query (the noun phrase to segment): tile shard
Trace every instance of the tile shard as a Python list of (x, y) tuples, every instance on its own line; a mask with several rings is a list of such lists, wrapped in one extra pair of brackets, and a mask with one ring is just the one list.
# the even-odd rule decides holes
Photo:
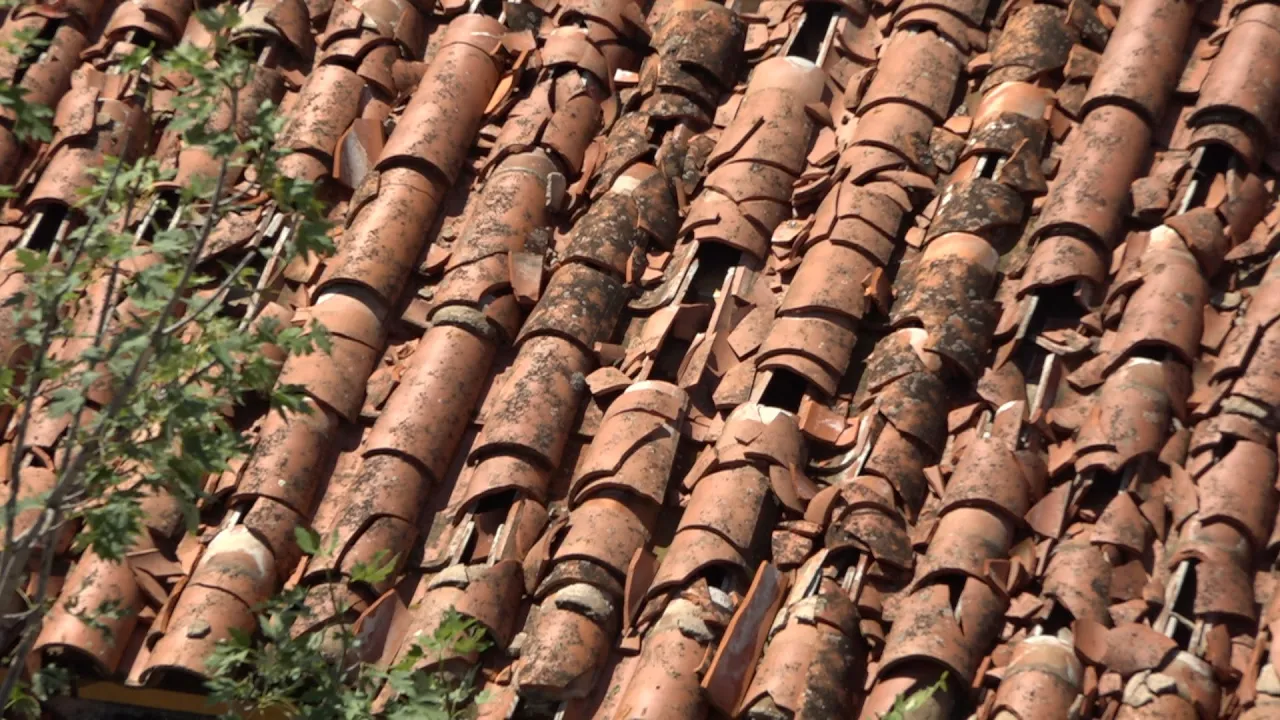
[(153, 628), (153, 632), (162, 633), (155, 641), (140, 679), (143, 683), (164, 682), (166, 675), (174, 673), (202, 677), (206, 671), (205, 660), (218, 642), (230, 637), (230, 630), (252, 631), (256, 621), (251, 611), (274, 593), (277, 580), (272, 550), (247, 527), (240, 526), (218, 534), (209, 544), (191, 575), (182, 588), (181, 597), (162, 627)]
[[(541, 601), (524, 631), (528, 636), (515, 669), (514, 683), (522, 696), (560, 702), (585, 697), (593, 690), (619, 628), (623, 622), (623, 584), (618, 581), (629, 576), (633, 557), (648, 547), (663, 503), (676, 447), (675, 428), (684, 417), (686, 399), (682, 390), (664, 383), (636, 383), (623, 392), (604, 415), (597, 441), (591, 445), (568, 492), (571, 507), (565, 526), (543, 536), (548, 544), (545, 573), (536, 584), (535, 599)], [(531, 559), (542, 555), (535, 549), (526, 561), (526, 574)], [(592, 602), (575, 599), (579, 596), (594, 598)]]
[[(1106, 264), (1093, 258), (1115, 246), (1130, 184), (1141, 170), (1156, 123), (1160, 121), (1169, 96), (1177, 80), (1179, 61), (1191, 27), (1193, 8), (1187, 4), (1166, 7), (1163, 3), (1134, 3), (1122, 13), (1084, 98), (1081, 123), (1064, 146), (1062, 163), (1038, 221), (1035, 237), (1039, 239), (1024, 277), (1023, 290), (1085, 279), (1097, 287), (1106, 279), (1098, 273)], [(1057, 240), (1065, 235), (1083, 242)], [(1064, 258), (1064, 244), (1072, 247)]]
[[(1136, 202), (1133, 215), (1157, 226), (1128, 233), (1116, 248), (1108, 271), (1092, 236), (1077, 246), (1094, 257), (1067, 270), (1100, 289), (1111, 275), (1105, 294), (1076, 292), (1086, 308), (1100, 299), (1096, 343), (1076, 361), (1059, 356), (1075, 370), (1065, 378), (1070, 388), (1049, 414), (1050, 423), (1074, 434), (1068, 446), (1075, 477), (1052, 490), (1025, 518), (1037, 532), (1050, 538), (1046, 556), (1039, 551), (1041, 593), (1053, 603), (1005, 629), (1014, 649), (1045, 636), (1074, 640), (1086, 665), (1085, 682), (1077, 685), (1076, 706), (1107, 717), (1212, 717), (1226, 711), (1219, 701), (1233, 674), (1230, 623), (1253, 624), (1252, 567), (1248, 549), (1274, 522), (1274, 440), (1258, 434), (1246, 415), (1232, 415), (1221, 402), (1226, 387), (1212, 385), (1216, 352), (1201, 353), (1205, 314), (1235, 240), (1224, 233), (1221, 190), (1196, 191), (1194, 187), (1247, 187), (1249, 149), (1231, 150), (1228, 142), (1213, 150), (1159, 152), (1145, 183), (1157, 204), (1149, 211)], [(1241, 230), (1251, 229), (1265, 211), (1265, 200), (1239, 192)], [(1241, 487), (1223, 488), (1219, 474), (1247, 455), (1259, 469), (1232, 477)], [(1229, 501), (1240, 491), (1260, 500), (1257, 515)], [(1191, 127), (1189, 108), (1172, 119), (1180, 132)], [(1139, 658), (1130, 648), (1140, 645), (1161, 650)], [(1202, 172), (1195, 185), (1178, 179), (1183, 172)], [(1088, 393), (1072, 406), (1071, 391)], [(1226, 288), (1241, 277), (1228, 270)], [(1077, 620), (1068, 629), (1062, 610)], [(1231, 432), (1231, 450), (1220, 443)], [(1055, 238), (1064, 258), (1067, 244)], [(1090, 673), (1098, 679), (1090, 696)], [(1005, 674), (997, 699), (1010, 681)], [(1034, 251), (1045, 252), (1047, 236)], [(1116, 627), (1108, 632), (1091, 623)]]
[[(483, 16), (463, 16), (455, 20), (401, 122), (389, 140), (376, 169), (367, 180), (378, 193), (357, 204), (337, 257), (328, 266), (310, 306), (294, 317), (294, 323), (318, 322), (331, 332), (333, 352), (290, 357), (281, 372), (281, 382), (298, 382), (314, 401), (307, 422), (322, 421), (306, 436), (284, 426), (274, 447), (289, 453), (287, 464), (295, 457), (319, 459), (329, 453), (342, 421), (355, 422), (363, 405), (366, 385), (385, 343), (387, 309), (397, 302), (413, 259), (437, 210), (443, 183), (458, 171), (503, 63), (496, 41), (502, 26)], [(284, 485), (286, 496), (265, 484), (245, 495), (237, 517), (244, 524), (231, 524), (214, 538), (251, 533), (276, 575), (235, 604), (191, 580), (175, 600), (173, 618), (190, 618), (209, 602), (221, 607), (214, 632), (195, 637), (176, 631), (172, 622), (154, 646), (140, 677), (143, 682), (166, 682), (161, 669), (179, 668), (198, 675), (205, 669), (192, 658), (203, 657), (205, 645), (225, 636), (229, 627), (253, 627), (253, 608), (273, 592), (293, 570), (300, 554), (293, 539), (293, 529), (306, 523), (321, 479), (321, 467), (303, 461), (296, 481)], [(417, 145), (403, 137), (416, 133), (423, 114), (452, 118), (455, 147)], [(460, 97), (447, 87), (456, 62), (476, 72), (467, 86), (473, 93)], [(385, 227), (369, 225), (383, 220), (391, 207), (404, 241), (385, 246)], [(246, 474), (255, 478), (255, 467), (282, 462), (263, 448), (252, 456)], [(388, 252), (404, 262), (367, 264)], [(362, 238), (373, 244), (361, 251)]]
[[(1237, 12), (1201, 88), (1197, 104), (1187, 122), (1192, 128), (1192, 146), (1216, 142), (1228, 145), (1253, 168), (1257, 168), (1260, 159), (1274, 140), (1271, 136), (1280, 112), (1280, 101), (1271, 89), (1280, 77), (1280, 56), (1275, 47), (1280, 32), (1279, 9), (1269, 3), (1248, 4)], [(1215, 119), (1226, 115), (1241, 118), (1238, 122), (1220, 122)]]
[(484, 107), (498, 82), (502, 64), (500, 40), (503, 27), (490, 17), (465, 14), (454, 20), (392, 135), (388, 139), (378, 160), (353, 199), (344, 238), (335, 257), (328, 264), (316, 292), (343, 282), (369, 287), (386, 307), (397, 301), (413, 264), (422, 250), (423, 230), (429, 227), (443, 200), (445, 188), (456, 179), (471, 139), (480, 128)]
[[(658, 702), (685, 717), (696, 717), (706, 711), (706, 700), (701, 697), (700, 683), (720, 638), (720, 632), (746, 593), (751, 572), (753, 542), (771, 502), (769, 468), (796, 464), (802, 443), (793, 415), (770, 408), (746, 403), (733, 411), (716, 446), (714, 459), (698, 470), (698, 476), (685, 481), (693, 490), (677, 530), (651, 583), (633, 629), (643, 639), (630, 681), (625, 683), (617, 701), (617, 714), (626, 718), (651, 712)], [(675, 638), (670, 633), (673, 626), (683, 629), (683, 657), (705, 659), (682, 667), (676, 676), (669, 660)], [(664, 698), (687, 698), (672, 707)], [(738, 699), (725, 696), (721, 702), (733, 703)]]
[(704, 189), (691, 206), (681, 231), (690, 235), (694, 241), (721, 243), (760, 259), (766, 256), (771, 232), (786, 216), (790, 202), (791, 185), (804, 168), (807, 141), (813, 123), (803, 106), (821, 98), (824, 89), (821, 69), (787, 58), (774, 58), (758, 66), (732, 124), (727, 128), (708, 160), (710, 172), (703, 183)]
[[(530, 613), (519, 647), (524, 659), (512, 678), (520, 692), (566, 700), (586, 694), (595, 667), (606, 655), (621, 606), (621, 583), (633, 554), (643, 544), (658, 505), (646, 510), (625, 505), (615, 498), (640, 477), (598, 494), (588, 485), (566, 515), (556, 515), (546, 533), (548, 484), (561, 463), (596, 360), (595, 345), (608, 340), (631, 278), (631, 258), (650, 243), (649, 229), (675, 226), (661, 215), (676, 212), (664, 179), (650, 164), (633, 164), (570, 230), (546, 285), (523, 324), (518, 313), (494, 317), (493, 340), (514, 344), (515, 358), (486, 403), (481, 429), (468, 450), (460, 485), (465, 488), (440, 535), (429, 543), (426, 561), (439, 576), (470, 576), (509, 565), (520, 568), (518, 584), (485, 585), (483, 602), (474, 585), (461, 585), (463, 596), (433, 581), (419, 586), (422, 604), (410, 614), (405, 637), (430, 631), (455, 594), (461, 612), (470, 615), (481, 601), (485, 615), (474, 615), (504, 648), (515, 639), (526, 591), (539, 603)], [(474, 314), (488, 298), (513, 284), (504, 255), (523, 251), (533, 232), (549, 226), (565, 179), (578, 173), (592, 136), (601, 127), (600, 106), (609, 96), (612, 62), (631, 63), (632, 55), (615, 31), (636, 26), (623, 3), (566, 8), (560, 29), (550, 33), (542, 49), (543, 75), (528, 97), (515, 104), (499, 137), (484, 190), (492, 199), (476, 207), (467, 231), (455, 242), (434, 297), (433, 325), (423, 342), (441, 342), (430, 335), (450, 321), (471, 334), (480, 328), (475, 322), (461, 323), (463, 309)], [(441, 380), (456, 374), (483, 381), (498, 344), (493, 342), (481, 362), (451, 366)], [(566, 633), (592, 642), (572, 659), (542, 644)], [(615, 545), (602, 549), (592, 543), (601, 527), (627, 528)], [(614, 401), (619, 412), (644, 394), (645, 387), (633, 386)], [(579, 97), (597, 119), (576, 130), (561, 132), (564, 123), (583, 120)], [(408, 640), (388, 637), (388, 649), (396, 657), (408, 650)], [(528, 186), (538, 169), (543, 191)], [(572, 26), (585, 12), (586, 34)], [(448, 463), (452, 451), (437, 453), (438, 463)], [(454, 448), (463, 425), (452, 423)], [(605, 424), (621, 422), (614, 413), (600, 420)], [(536, 147), (535, 154), (511, 154)], [(678, 422), (680, 410), (666, 422)]]
[(861, 663), (864, 656), (859, 629), (859, 613), (833, 566), (827, 566), (828, 555), (820, 551), (797, 571), (795, 584), (768, 630), (768, 641), (737, 713), (747, 717), (779, 717), (818, 718), (836, 712), (853, 712), (864, 670)]
[[(34, 660), (169, 689), (200, 680), (208, 650), (234, 628), (252, 629), (256, 602), (295, 583), (308, 587), (312, 618), (293, 630), (329, 638), (335, 621), (354, 620), (364, 659), (388, 666), (454, 607), (486, 629), (495, 650), (424, 660), (422, 669), (480, 666), (484, 718), (611, 717), (873, 718), (947, 672), (949, 685), (916, 708), (920, 717), (1028, 718), (1269, 717), (1280, 704), (1275, 656), (1277, 513), (1277, 239), (1275, 126), (1279, 21), (1274, 3), (988, 3), (978, 0), (722, 5), (704, 0), (581, 0), (535, 7), (506, 3), (502, 22), (449, 2), (433, 9), (399, 0), (253, 0), (237, 41), (269, 46), (232, 118), (228, 101), (214, 125), (240, 131), (247, 109), (269, 99), (285, 117), (283, 173), (313, 180), (344, 223), (337, 257), (271, 269), (285, 288), (251, 315), (329, 331), (334, 352), (280, 359), (280, 381), (302, 385), (310, 413), (269, 413), (250, 422), (251, 457), (206, 481), (204, 537), (180, 539), (178, 504), (165, 495), (142, 498), (146, 532), (120, 565), (59, 542), (59, 598), (38, 640)], [(58, 108), (53, 144), (21, 146), (0, 113), (0, 162), (20, 188), (0, 243), (43, 245), (78, 222), (60, 218), (88, 165), (114, 154), (152, 153), (178, 176), (155, 191), (169, 193), (219, 169), (211, 154), (165, 130), (182, 77), (155, 77), (154, 108), (137, 102), (138, 77), (113, 73), (114, 62), (139, 41), (211, 43), (185, 0), (148, 0), (111, 9), (84, 1), (16, 7), (0, 26), (0, 39), (27, 28), (54, 38), (50, 53), (0, 55), (0, 72)], [(251, 204), (218, 224), (208, 259), (287, 241), (289, 219), (268, 204)], [(66, 422), (34, 413), (30, 467), (1, 485), (24, 498), (49, 485)], [(77, 617), (78, 605), (106, 598), (127, 608), (106, 633)], [(352, 567), (391, 555), (396, 573), (377, 584), (353, 582)], [(337, 545), (308, 558), (294, 543), (293, 529), (310, 526)], [(0, 256), (0, 297), (16, 297), (24, 283), (9, 251)], [(74, 308), (77, 324), (138, 311), (86, 302)], [(22, 343), (0, 341), (0, 356), (22, 358)], [(253, 174), (233, 169), (239, 190), (253, 190)]]
[[(64, 581), (64, 598), (60, 598), (48, 615), (33, 650), (37, 653), (63, 660), (79, 656), (88, 660), (100, 675), (107, 676), (114, 672), (126, 650), (126, 644), (131, 640), (138, 620), (135, 608), (141, 605), (140, 590), (129, 562), (115, 563), (106, 561), (91, 552), (85, 553)], [(116, 607), (124, 609), (117, 617), (107, 618), (92, 626), (81, 618), (97, 613), (101, 607)]]
[(128, 76), (107, 75), (91, 67), (81, 67), (72, 77), (71, 87), (59, 103), (53, 119), (54, 138), (39, 154), (15, 185), (21, 199), (19, 207), (28, 213), (49, 207), (71, 208), (79, 202), (79, 191), (92, 185), (87, 169), (101, 166), (107, 156), (134, 158), (143, 150), (149, 130), (149, 120)]
[[(445, 477), (476, 405), (498, 346), (514, 334), (518, 313), (510, 294), (493, 296), (509, 282), (505, 255), (523, 247), (525, 236), (546, 223), (546, 186), (556, 167), (544, 155), (514, 155), (493, 173), (483, 192), (488, 202), (475, 211), (467, 232), (457, 242), (437, 291), (430, 326), (366, 439), (363, 466), (350, 485), (331, 485), (317, 512), (316, 526), (338, 532), (341, 552), (313, 559), (308, 571), (319, 574), (350, 565), (343, 556), (374, 519), (384, 513), (409, 525), (390, 549), (401, 562), (408, 557), (420, 509), (428, 491)], [(356, 499), (367, 495), (371, 485), (383, 486), (384, 492), (372, 493), (377, 502), (365, 508)]]

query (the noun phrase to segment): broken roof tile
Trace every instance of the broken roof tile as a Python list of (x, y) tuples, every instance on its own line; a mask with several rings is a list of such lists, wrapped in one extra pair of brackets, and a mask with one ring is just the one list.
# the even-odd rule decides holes
[[(180, 540), (174, 498), (144, 498), (146, 536), (120, 565), (61, 546), (60, 597), (35, 646), (40, 663), (67, 662), (130, 683), (177, 688), (232, 629), (253, 629), (255, 605), (289, 582), (310, 588), (311, 633), (338, 617), (358, 616), (367, 658), (391, 664), (452, 605), (490, 632), (497, 649), (452, 660), (486, 664), (487, 717), (641, 717), (874, 717), (947, 671), (949, 686), (924, 702), (933, 717), (1267, 717), (1280, 703), (1269, 598), (1277, 539), (1278, 277), (1274, 198), (1280, 18), (1272, 2), (1227, 3), (1202, 13), (1188, 3), (932, 2), (810, 4), (765, 0), (747, 8), (705, 0), (569, 2), (489, 14), (403, 2), (254, 0), (239, 38), (272, 47), (239, 107), (270, 99), (285, 117), (283, 173), (317, 181), (342, 224), (335, 257), (272, 270), (281, 290), (260, 316), (329, 330), (333, 352), (280, 358), (280, 381), (301, 386), (314, 413), (269, 413), (249, 423), (252, 455), (209, 481), (207, 543)], [(0, 114), (0, 164), (16, 183), (0, 266), (15, 268), (11, 247), (69, 229), (59, 215), (106, 157), (152, 154), (177, 173), (169, 191), (216, 170), (209, 153), (164, 131), (181, 78), (159, 78), (155, 108), (138, 103), (136, 76), (111, 71), (139, 33), (162, 45), (210, 42), (184, 0), (152, 1), (102, 11), (96, 3), (28, 4), (9, 12), (0, 36), (31, 29), (53, 39), (45, 54), (0, 53), (0, 73), (57, 109), (51, 144), (20, 144)], [(209, 257), (253, 250), (287, 223), (277, 208), (257, 203), (218, 224)], [(53, 458), (68, 426), (35, 408), (32, 455)], [(87, 597), (130, 607), (105, 633), (75, 616)], [(391, 553), (396, 574), (373, 587), (349, 581), (353, 565)], [(24, 498), (52, 481), (40, 457), (9, 490)], [(292, 532), (309, 525), (338, 543), (306, 558)], [(83, 325), (107, 310), (89, 303), (75, 311)], [(16, 269), (0, 285), (6, 298), (22, 290)], [(2, 347), (5, 358), (23, 356), (21, 338)], [(228, 105), (217, 122), (240, 129)]]

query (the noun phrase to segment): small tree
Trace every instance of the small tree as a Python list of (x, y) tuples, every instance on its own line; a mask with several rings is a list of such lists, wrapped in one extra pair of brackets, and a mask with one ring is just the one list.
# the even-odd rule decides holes
[[(235, 118), (240, 91), (253, 75), (252, 59), (230, 43), (228, 30), (238, 21), (233, 11), (202, 11), (199, 19), (217, 35), (212, 49), (182, 46), (160, 58), (140, 51), (120, 61), (117, 70), (151, 78), (162, 72), (191, 78), (180, 90), (167, 128), (189, 146), (204, 146), (218, 162), (217, 177), (161, 196), (153, 190), (163, 177), (154, 158), (109, 158), (92, 172), (95, 180), (50, 246), (9, 248), (22, 274), (23, 288), (7, 300), (7, 312), (29, 359), (0, 371), (0, 403), (10, 415), (0, 551), (0, 601), (12, 604), (0, 625), (0, 647), (10, 668), (22, 667), (52, 601), (47, 589), (61, 539), (74, 532), (74, 548), (120, 562), (140, 532), (140, 499), (158, 495), (175, 498), (193, 532), (205, 477), (225, 469), (247, 447), (227, 411), (251, 395), (268, 399), (273, 407), (300, 407), (298, 392), (274, 384), (279, 364), (262, 351), (267, 344), (297, 354), (325, 346), (323, 337), (269, 322), (253, 322), (248, 312), (266, 290), (253, 269), (255, 258), (269, 249), (251, 248), (233, 265), (207, 259), (207, 246), (217, 222), (246, 203), (230, 191), (232, 175), (246, 166), (256, 177), (256, 185), (293, 218), (295, 227), (284, 257), (324, 250), (327, 242), (321, 211), (307, 184), (274, 173), (280, 153), (272, 141), (282, 122), (268, 103), (258, 109), (245, 134), (214, 124), (220, 104), (228, 103)], [(0, 102), (16, 112), (15, 130), (24, 141), (48, 140), (51, 134), (41, 124), (51, 113), (25, 104), (20, 87), (0, 86)], [(29, 432), (35, 419), (64, 419), (66, 427), (53, 451), (31, 445)], [(164, 204), (175, 220), (164, 227), (149, 222), (145, 210)], [(20, 673), (9, 672), (0, 688), (0, 697), (12, 698)], [(26, 479), (34, 466), (52, 481), (34, 488)], [(139, 95), (131, 101), (148, 108), (151, 98)]]
[[(7, 711), (30, 711), (59, 686), (57, 672), (46, 670), (24, 679), (20, 671), (34, 646), (43, 618), (56, 600), (49, 588), (56, 559), (72, 537), (72, 548), (120, 563), (142, 531), (140, 500), (160, 495), (177, 501), (189, 532), (196, 532), (205, 479), (226, 470), (249, 450), (232, 411), (249, 400), (267, 401), (273, 410), (304, 410), (299, 389), (275, 384), (280, 364), (264, 347), (278, 348), (288, 354), (329, 351), (322, 330), (308, 331), (254, 318), (265, 298), (278, 289), (278, 272), (296, 256), (329, 250), (325, 209), (310, 183), (280, 175), (275, 168), (286, 152), (274, 142), (284, 120), (269, 101), (243, 114), (238, 104), (255, 71), (255, 58), (231, 40), (239, 16), (228, 7), (196, 13), (215, 38), (211, 48), (184, 44), (161, 55), (141, 51), (116, 62), (115, 72), (137, 74), (146, 93), (130, 99), (151, 111), (187, 147), (203, 147), (217, 162), (217, 174), (171, 191), (156, 183), (169, 179), (153, 158), (107, 158), (64, 227), (47, 246), (7, 248), (21, 272), (22, 288), (7, 298), (0, 327), (13, 327), (22, 360), (0, 369), (0, 419), (7, 431), (0, 492), (0, 666), (10, 668), (0, 687)], [(218, 675), (212, 694), (238, 708), (286, 707), (305, 717), (366, 717), (378, 687), (387, 684), (400, 694), (387, 708), (391, 716), (456, 717), (470, 684), (409, 671), (411, 664), (382, 672), (364, 663), (329, 663), (321, 652), (319, 635), (293, 638), (288, 628), (301, 611), (299, 590), (271, 601), (258, 638), (239, 635), (210, 660)], [(288, 243), (275, 247), (253, 245), (234, 256), (211, 254), (210, 241), (221, 219), (267, 201), (288, 218)], [(51, 110), (26, 103), (22, 89), (0, 82), (0, 106), (8, 109), (16, 135), (32, 146), (51, 140)], [(421, 652), (449, 643), (478, 647), (483, 641), (472, 626), (456, 617)], [(55, 419), (67, 425), (52, 451), (31, 444), (32, 423)], [(181, 78), (171, 112), (156, 111), (150, 89), (160, 77)], [(101, 607), (74, 610), (86, 623), (130, 609)], [(24, 58), (38, 38), (18, 38)], [(344, 642), (354, 642), (347, 626), (337, 628)], [(250, 116), (249, 123), (225, 122), (229, 117)], [(390, 573), (390, 566), (360, 571)]]

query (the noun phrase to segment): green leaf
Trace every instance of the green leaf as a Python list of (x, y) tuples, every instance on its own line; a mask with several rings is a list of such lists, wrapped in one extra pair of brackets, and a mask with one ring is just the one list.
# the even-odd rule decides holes
[(376, 552), (369, 563), (357, 563), (350, 571), (351, 582), (376, 585), (388, 579), (395, 571), (397, 563), (397, 556), (391, 555), (389, 551), (383, 549)]
[[(53, 115), (53, 109), (36, 103), (28, 102), (25, 98), (29, 91), (25, 88), (0, 81), (0, 108), (8, 109), (13, 118), (12, 132), (22, 141), (49, 142), (52, 138), (51, 122)], [(33, 37), (26, 41), (32, 50), (38, 49), (37, 39)], [(23, 48), (17, 54), (21, 56), (27, 50)]]
[(23, 273), (33, 275), (39, 273), (48, 263), (48, 257), (44, 254), (34, 252), (26, 248), (18, 248), (15, 252), (20, 266)]
[(926, 706), (932, 697), (939, 691), (946, 691), (946, 682), (948, 673), (944, 671), (934, 684), (920, 689), (907, 696), (899, 695), (895, 700), (890, 712), (885, 714), (881, 720), (907, 720), (910, 714)]
[[(172, 110), (157, 108), (158, 129), (227, 163), (234, 178), (255, 169), (257, 188), (235, 183), (216, 199), (213, 178), (199, 178), (176, 191), (153, 195), (157, 181), (174, 175), (149, 153), (135, 161), (112, 157), (86, 170), (87, 187), (78, 188), (77, 221), (56, 253), (16, 249), (25, 286), (0, 306), (13, 322), (15, 339), (28, 345), (35, 359), (0, 370), (0, 393), (11, 408), (31, 407), (48, 416), (81, 418), (74, 432), (68, 428), (40, 462), (58, 462), (62, 523), (15, 539), (51, 546), (59, 535), (73, 528), (75, 548), (117, 561), (138, 545), (144, 499), (171, 498), (191, 535), (226, 511), (224, 498), (206, 494), (221, 474), (237, 467), (250, 447), (242, 432), (264, 408), (315, 411), (301, 387), (277, 384), (281, 363), (261, 352), (267, 342), (292, 355), (331, 349), (324, 327), (302, 328), (278, 322), (253, 325), (246, 313), (262, 263), (235, 270), (247, 250), (232, 248), (185, 271), (205, 226), (216, 226), (231, 213), (261, 208), (261, 199), (243, 193), (264, 193), (287, 218), (290, 235), (284, 257), (333, 251), (329, 204), (313, 183), (281, 176), (277, 166), (289, 149), (276, 141), (286, 118), (271, 101), (236, 113), (248, 120), (228, 129), (220, 116), (228, 98), (239, 98), (258, 72), (249, 43), (232, 42), (231, 32), (242, 20), (230, 5), (197, 9), (195, 18), (212, 31), (212, 42), (201, 48), (187, 43), (162, 51), (142, 46), (113, 61), (122, 72), (172, 78)], [(298, 718), (368, 718), (384, 685), (401, 694), (387, 709), (408, 717), (457, 717), (446, 705), (471, 712), (475, 678), (414, 670), (425, 660), (422, 649), (408, 652), (394, 671), (357, 662), (348, 671), (333, 660), (357, 645), (349, 612), (314, 623), (305, 620), (312, 606), (341, 607), (347, 601), (306, 596), (334, 586), (284, 591), (259, 608), (258, 627), (232, 631), (209, 656), (211, 697), (236, 708), (234, 714), (274, 708)], [(26, 90), (0, 80), (0, 107), (14, 133), (33, 145), (53, 138), (52, 109), (31, 102)], [(108, 631), (113, 619), (135, 609), (119, 602), (88, 608), (70, 601), (65, 588), (60, 598), (27, 597), (28, 606), (41, 613), (61, 601), (89, 627)], [(459, 615), (434, 645), (471, 649), (487, 647), (485, 630)], [(349, 572), (346, 582), (378, 586), (395, 576), (398, 559), (385, 552)], [(56, 684), (41, 674), (5, 701), (9, 713), (25, 703), (35, 711)], [(21, 28), (9, 39), (21, 65), (36, 57), (50, 39)], [(305, 527), (294, 534), (301, 550), (313, 555), (323, 550), (320, 536)], [(89, 388), (109, 388), (115, 394), (109, 403), (86, 403)], [(47, 495), (18, 502), (18, 511), (45, 506)], [(97, 318), (106, 318), (105, 333), (97, 343)], [(14, 457), (40, 454), (16, 447)]]
[(237, 627), (229, 627), (230, 643), (236, 646), (243, 648), (251, 647), (252, 643), (252, 636), (247, 632), (241, 628)]
[(294, 528), (294, 532), (295, 540), (302, 551), (309, 555), (315, 555), (319, 553), (320, 536), (316, 532), (308, 528), (299, 526)]

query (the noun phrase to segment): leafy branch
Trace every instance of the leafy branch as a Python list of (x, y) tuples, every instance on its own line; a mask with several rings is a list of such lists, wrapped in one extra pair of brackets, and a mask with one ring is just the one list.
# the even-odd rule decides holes
[[(361, 643), (350, 624), (341, 620), (324, 632), (296, 633), (296, 627), (309, 625), (313, 615), (306, 602), (307, 588), (297, 587), (271, 600), (263, 609), (258, 628), (261, 641), (234, 629), (230, 640), (220, 645), (209, 660), (211, 699), (229, 707), (228, 717), (244, 718), (275, 711), (298, 718), (359, 720), (381, 714), (389, 720), (457, 720), (475, 715), (477, 666), (455, 674), (436, 667), (446, 658), (485, 651), (491, 644), (481, 626), (451, 609), (430, 636), (416, 638), (410, 651), (396, 664), (385, 669), (359, 659)], [(384, 552), (371, 563), (357, 564), (350, 572), (351, 582), (374, 585), (389, 579), (397, 563)], [(334, 551), (338, 540), (335, 536), (323, 544), (315, 532), (300, 528), (295, 533), (300, 548), (311, 554)], [(331, 583), (326, 590), (339, 618), (345, 618), (350, 608), (341, 604)], [(334, 658), (325, 648), (335, 641), (340, 649)], [(430, 670), (417, 670), (426, 660)]]
[[(24, 236), (17, 246), (0, 246), (5, 267), (17, 272), (17, 288), (0, 299), (9, 326), (18, 330), (4, 350), (14, 361), (0, 373), (4, 450), (0, 481), (0, 659), (10, 670), (0, 684), (0, 696), (12, 712), (25, 712), (59, 686), (52, 667), (24, 680), (22, 672), (55, 599), (50, 594), (55, 568), (68, 550), (83, 552), (80, 561), (119, 563), (144, 540), (173, 549), (184, 531), (196, 532), (206, 480), (228, 470), (249, 449), (232, 409), (252, 399), (295, 409), (301, 405), (297, 391), (274, 383), (280, 363), (262, 349), (270, 346), (295, 355), (325, 346), (323, 334), (254, 320), (242, 299), (279, 293), (279, 277), (258, 277), (254, 267), (283, 268), (296, 256), (330, 249), (323, 206), (308, 183), (279, 175), (276, 169), (284, 153), (274, 140), (283, 122), (272, 103), (241, 109), (241, 98), (257, 70), (250, 50), (231, 41), (239, 17), (229, 9), (197, 12), (214, 39), (211, 47), (180, 46), (160, 56), (141, 49), (115, 61), (114, 72), (136, 77), (137, 94), (120, 99), (130, 112), (152, 114), (185, 148), (202, 147), (217, 163), (214, 178), (198, 178), (175, 190), (165, 182), (173, 176), (152, 157), (103, 157), (77, 202), (57, 215), (26, 206), (27, 187), (5, 188), (11, 215), (23, 216)], [(289, 243), (244, 248), (232, 264), (207, 252), (213, 232), (228, 214), (246, 211), (265, 197), (292, 220)], [(9, 129), (31, 148), (58, 138), (51, 109), (28, 104), (25, 89), (0, 82), (0, 101)], [(91, 610), (74, 607), (74, 595), (65, 602), (69, 615), (105, 635), (114, 620), (137, 609), (107, 606)], [(139, 503), (147, 499), (171, 502), (184, 521), (174, 528), (143, 515)], [(173, 92), (168, 113), (155, 110), (156, 77), (186, 78)], [(39, 56), (30, 45), (11, 50), (27, 66)], [(33, 157), (38, 164), (55, 159), (58, 145), (48, 145)], [(127, 130), (121, 148), (144, 144)], [(173, 219), (165, 224), (154, 221), (162, 213)]]
[[(321, 326), (305, 329), (257, 317), (265, 304), (286, 297), (282, 270), (300, 255), (329, 252), (327, 206), (311, 183), (280, 174), (283, 119), (273, 102), (244, 106), (259, 67), (251, 44), (234, 41), (240, 18), (230, 5), (195, 11), (213, 39), (209, 46), (181, 45), (163, 52), (136, 50), (112, 60), (111, 73), (129, 77), (138, 94), (119, 100), (131, 112), (148, 113), (152, 124), (182, 148), (199, 150), (214, 161), (176, 187), (174, 170), (142, 149), (137, 156), (102, 157), (75, 205), (52, 212), (27, 206), (28, 183), (1, 191), (8, 217), (23, 216), (22, 242), (0, 248), (0, 270), (15, 271), (20, 284), (0, 283), (0, 326), (16, 329), (10, 342), (0, 335), (0, 354), (17, 360), (0, 369), (0, 660), (10, 670), (0, 685), (6, 715), (39, 715), (42, 701), (68, 689), (69, 674), (52, 661), (25, 673), (49, 612), (82, 625), (109, 643), (129, 642), (112, 634), (139, 609), (116, 599), (90, 600), (93, 572), (80, 588), (56, 582), (71, 558), (99, 569), (126, 562), (139, 549), (160, 549), (172, 557), (183, 535), (200, 532), (200, 516), (213, 504), (204, 488), (240, 462), (250, 449), (245, 430), (261, 407), (297, 412), (309, 408), (298, 389), (279, 385), (280, 356), (330, 350)], [(234, 717), (275, 709), (300, 718), (465, 718), (475, 712), (478, 667), (457, 668), (451, 659), (481, 653), (491, 645), (481, 625), (454, 612), (390, 668), (367, 662), (353, 626), (355, 612), (330, 584), (288, 590), (265, 603), (255, 632), (236, 631), (210, 656), (210, 701), (225, 703)], [(38, 164), (55, 157), (61, 128), (49, 126), (56, 113), (29, 103), (25, 89), (0, 83), (0, 112)], [(273, 241), (261, 227), (250, 243), (224, 248), (215, 239), (221, 223), (233, 216), (268, 211), (286, 227)], [(383, 586), (398, 565), (386, 552), (348, 572), (352, 585)], [(23, 68), (38, 60), (38, 37), (8, 48)], [(337, 613), (317, 628), (310, 608), (321, 592)], [(320, 537), (304, 529), (295, 539), (311, 555), (322, 550)], [(153, 133), (126, 135), (120, 147), (144, 146)], [(172, 507), (163, 518), (142, 510), (143, 502)]]

